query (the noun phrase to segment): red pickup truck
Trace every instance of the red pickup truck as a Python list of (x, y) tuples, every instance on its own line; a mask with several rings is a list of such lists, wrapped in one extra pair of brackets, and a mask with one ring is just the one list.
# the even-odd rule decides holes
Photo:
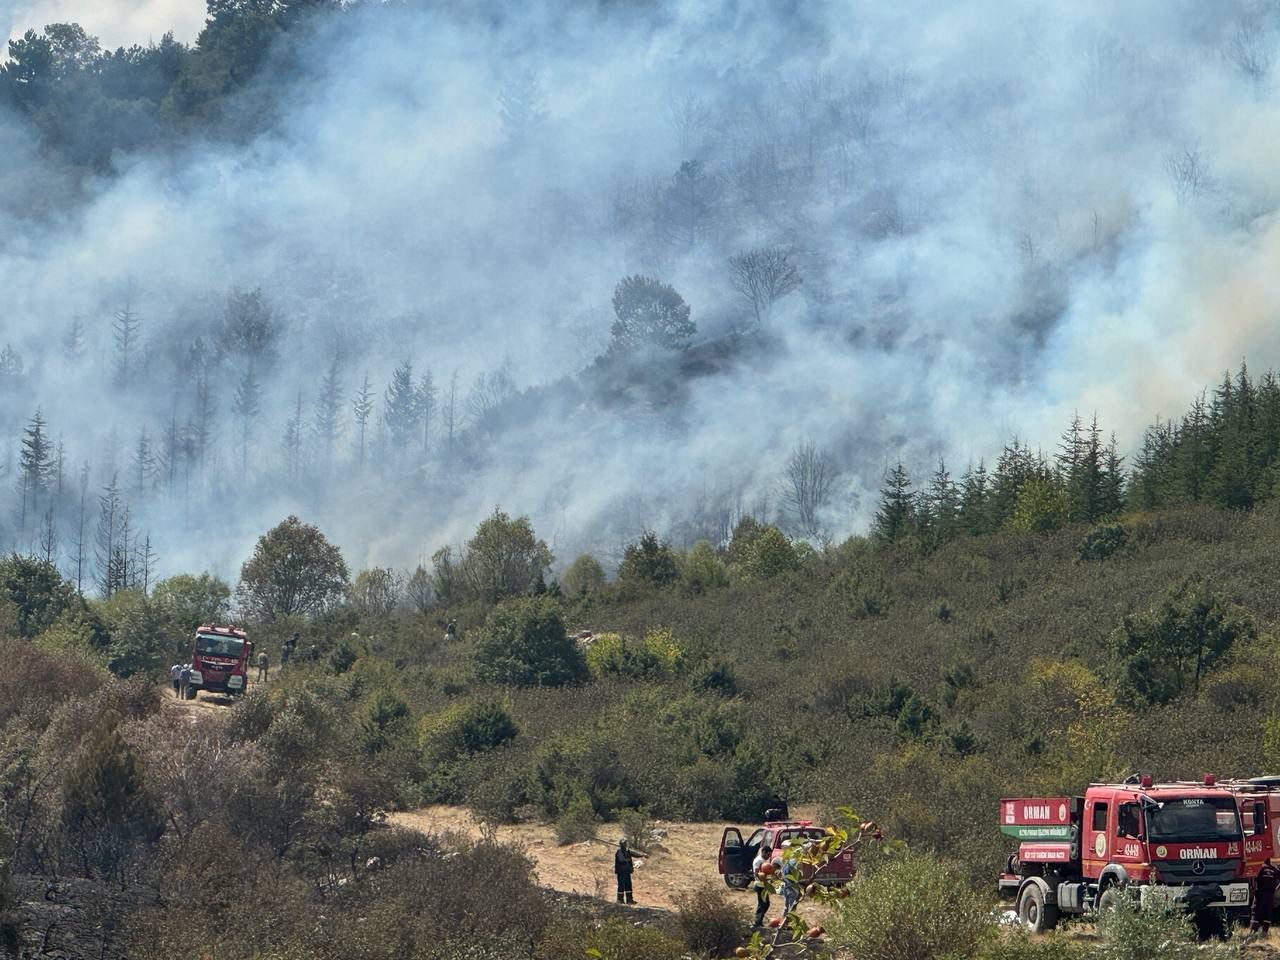
[[(781, 855), (783, 843), (821, 839), (826, 835), (824, 830), (807, 820), (769, 821), (753, 831), (745, 841), (739, 827), (728, 827), (723, 831), (718, 858), (718, 871), (730, 888), (746, 889), (752, 880), (752, 862), (762, 846), (769, 846), (777, 857)], [(807, 874), (803, 878), (828, 886), (841, 886), (853, 880), (856, 869), (852, 849), (843, 849), (814, 874)]]

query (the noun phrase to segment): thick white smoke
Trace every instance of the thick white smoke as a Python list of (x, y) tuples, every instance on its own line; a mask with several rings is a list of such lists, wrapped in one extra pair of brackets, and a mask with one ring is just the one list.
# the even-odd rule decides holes
[[(0, 242), (0, 288), (7, 304), (0, 339), (22, 350), (32, 384), (2, 418), (11, 451), (23, 422), (40, 405), (75, 460), (93, 459), (96, 488), (111, 445), (122, 473), (141, 426), (156, 435), (191, 408), (178, 357), (216, 320), (229, 290), (261, 287), (287, 325), (243, 472), (229, 408), (235, 382), (220, 384), (220, 455), (197, 484), (137, 507), (159, 537), (163, 567), (233, 570), (260, 532), (290, 511), (321, 523), (356, 563), (411, 564), (441, 544), (459, 541), (494, 504), (531, 516), (565, 562), (583, 546), (610, 552), (645, 525), (674, 532), (703, 506), (774, 510), (788, 452), (807, 437), (831, 451), (844, 471), (825, 518), (835, 536), (865, 525), (883, 469), (898, 457), (922, 471), (944, 454), (953, 468), (995, 451), (1013, 433), (1048, 447), (1077, 408), (1133, 444), (1146, 421), (1172, 412), (1244, 355), (1263, 367), (1275, 358), (1276, 168), (1275, 20), (1271, 9), (1248, 3), (991, 3), (803, 4), (683, 0), (624, 13), (542, 2), (495, 19), (372, 5), (336, 17), (306, 46), (306, 75), (283, 77), (283, 117), (248, 145), (195, 143), (178, 155), (122, 157), (86, 200), (40, 222), (9, 223)], [(464, 396), (477, 376), (505, 367), (520, 387), (536, 387), (493, 433), (476, 431), (466, 466), (437, 457), (385, 471), (355, 471), (349, 399), (367, 370), (380, 397), (393, 367), (406, 356), (444, 387), (456, 369)], [(640, 400), (606, 403), (581, 372), (607, 343), (613, 284), (632, 271), (660, 276), (683, 293), (701, 330), (697, 369)], [(285, 484), (279, 442), (299, 390), (308, 410), (336, 353), (346, 389), (339, 469)], [(805, 282), (739, 350), (723, 338), (748, 315), (729, 284), (728, 256), (764, 243), (792, 247)], [(124, 391), (111, 386), (111, 317), (127, 298), (142, 317), (153, 374)], [(9, 123), (0, 175), (55, 193)], [(78, 316), (92, 345), (83, 361), (64, 360), (57, 339)], [(691, 198), (673, 180), (683, 160), (699, 160), (705, 175)]]

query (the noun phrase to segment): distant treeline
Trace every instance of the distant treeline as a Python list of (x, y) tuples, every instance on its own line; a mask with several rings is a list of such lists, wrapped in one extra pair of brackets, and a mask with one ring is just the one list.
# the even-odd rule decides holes
[(1255, 380), (1244, 363), (1234, 376), (1227, 372), (1211, 396), (1202, 391), (1179, 420), (1158, 420), (1148, 428), (1130, 469), (1120, 455), (1114, 433), (1105, 439), (1096, 416), (1087, 425), (1077, 414), (1051, 457), (1015, 439), (1003, 449), (992, 471), (981, 460), (954, 480), (944, 461), (919, 488), (900, 462), (887, 474), (873, 528), (876, 535), (891, 542), (915, 537), (926, 547), (948, 541), (959, 534), (978, 535), (1003, 529), (1046, 532), (1067, 523), (1092, 523), (1124, 513), (1202, 502), (1229, 509), (1246, 509), (1275, 495), (1280, 444), (1280, 381), (1272, 370)]

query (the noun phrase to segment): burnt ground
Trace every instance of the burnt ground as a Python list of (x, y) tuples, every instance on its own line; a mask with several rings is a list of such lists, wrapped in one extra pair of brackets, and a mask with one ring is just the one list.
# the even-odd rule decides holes
[(122, 918), (139, 907), (154, 901), (154, 891), (139, 886), (123, 887), (119, 885), (76, 879), (54, 881), (39, 877), (17, 876), (14, 880), (20, 927), (18, 957), (24, 960), (124, 960), (118, 927)]

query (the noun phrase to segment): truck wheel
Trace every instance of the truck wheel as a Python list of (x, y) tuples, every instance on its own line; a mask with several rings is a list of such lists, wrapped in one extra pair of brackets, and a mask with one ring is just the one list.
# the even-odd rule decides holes
[(1056, 927), (1058, 919), (1058, 907), (1046, 903), (1044, 891), (1037, 883), (1028, 883), (1021, 892), (1018, 903), (1018, 916), (1023, 925), (1031, 932), (1037, 934), (1048, 932)]
[(1112, 912), (1119, 906), (1121, 898), (1119, 888), (1113, 885), (1106, 888), (1101, 894), (1097, 902), (1096, 913), (1101, 914)]

